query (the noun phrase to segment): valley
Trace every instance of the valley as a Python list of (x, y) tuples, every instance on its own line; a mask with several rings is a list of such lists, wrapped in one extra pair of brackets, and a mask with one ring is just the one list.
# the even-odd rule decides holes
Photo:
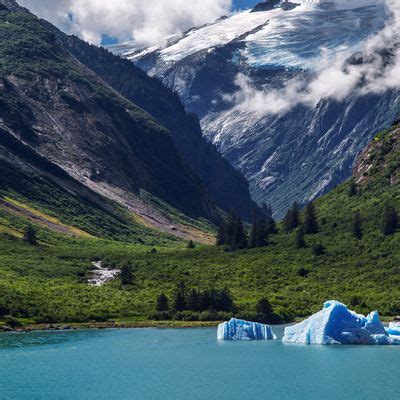
[[(398, 94), (395, 89), (376, 96), (350, 98), (341, 103), (323, 101), (314, 109), (299, 108), (279, 117), (254, 118), (231, 107), (231, 103), (213, 104), (217, 90), (234, 94), (236, 73), (248, 69), (253, 82), (283, 84), (289, 77), (307, 75), (307, 71), (276, 64), (277, 59), (287, 62), (284, 49), (274, 41), (278, 59), (260, 51), (267, 46), (261, 35), (273, 28), (276, 35), (295, 48), (298, 38), (284, 33), (281, 24), (292, 23), (312, 38), (313, 11), (305, 21), (300, 11), (275, 20), (268, 13), (239, 13), (189, 33), (171, 46), (136, 57), (140, 66), (165, 82), (149, 76), (130, 61), (68, 35), (9, 0), (0, 0), (0, 324), (3, 329), (68, 324), (85, 327), (100, 326), (200, 326), (235, 317), (272, 322), (290, 322), (314, 313), (328, 297), (340, 300), (359, 312), (377, 309), (387, 318), (400, 314), (399, 289), (400, 235), (395, 217), (399, 211), (400, 139), (398, 121)], [(243, 222), (245, 236), (249, 236), (253, 219), (265, 218), (262, 202), (271, 203), (277, 222), (277, 232), (270, 234), (263, 247), (236, 249), (230, 243), (215, 246), (218, 230), (233, 211)], [(306, 211), (301, 211), (296, 226), (288, 230), (282, 218), (295, 200), (304, 205), (314, 200), (317, 230), (301, 233)], [(381, 29), (371, 8), (335, 14), (340, 20), (345, 14), (348, 32), (357, 18), (365, 37)], [(99, 264), (114, 276), (101, 286), (89, 284)], [(301, 48), (295, 58), (303, 63), (317, 56), (315, 48)], [(265, 299), (271, 308), (268, 316), (258, 314), (258, 303)], [(329, 32), (320, 38), (325, 46), (336, 46)], [(352, 50), (358, 49), (358, 38), (351, 37)], [(204, 304), (188, 304), (198, 295)], [(202, 48), (191, 46), (193, 37)], [(216, 40), (209, 52), (210, 37)], [(199, 68), (193, 76), (192, 62)], [(242, 60), (235, 57), (248, 52)], [(218, 85), (209, 90), (214, 79)]]

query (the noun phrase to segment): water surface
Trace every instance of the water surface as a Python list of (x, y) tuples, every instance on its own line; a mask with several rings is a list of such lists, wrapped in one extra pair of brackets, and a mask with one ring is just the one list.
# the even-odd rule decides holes
[[(278, 341), (244, 342), (217, 342), (215, 328), (177, 330), (169, 329), (143, 329), (59, 332), (44, 332), (0, 335), (0, 399), (5, 400), (40, 400), (44, 399), (77, 400), (107, 399), (176, 400), (216, 399), (243, 400), (255, 398), (263, 399), (292, 400), (357, 400), (380, 399), (398, 394), (397, 386), (400, 376), (400, 347), (358, 346), (319, 346), (285, 345)], [(281, 336), (282, 326), (274, 330)]]

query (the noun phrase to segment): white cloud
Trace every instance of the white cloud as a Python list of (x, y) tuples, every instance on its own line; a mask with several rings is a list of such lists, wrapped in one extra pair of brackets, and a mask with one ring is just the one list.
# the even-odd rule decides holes
[[(238, 109), (242, 112), (248, 112), (261, 116), (283, 114), (299, 104), (303, 104), (310, 107), (315, 107), (321, 100), (330, 99), (341, 101), (352, 95), (363, 95), (369, 93), (381, 93), (389, 89), (400, 89), (400, 4), (398, 0), (387, 0), (386, 2), (391, 14), (384, 29), (380, 32), (366, 41), (361, 52), (358, 56), (363, 58), (364, 63), (350, 63), (349, 58), (354, 55), (341, 49), (334, 59), (324, 59), (324, 51), (322, 51), (320, 64), (325, 66), (309, 80), (295, 78), (286, 82), (284, 87), (277, 89), (257, 89), (249, 78), (241, 74), (237, 76), (236, 81), (239, 91), (229, 98), (235, 102)], [(388, 50), (392, 53), (389, 57)]]
[(170, 35), (177, 34), (192, 27), (213, 21), (220, 16), (229, 12), (232, 0), (104, 0), (19, 0), (20, 4), (28, 8), (33, 12), (43, 18), (48, 20), (68, 33), (74, 33), (95, 44), (99, 44), (103, 34), (116, 38), (122, 41), (133, 39), (141, 45), (146, 46), (157, 44)]

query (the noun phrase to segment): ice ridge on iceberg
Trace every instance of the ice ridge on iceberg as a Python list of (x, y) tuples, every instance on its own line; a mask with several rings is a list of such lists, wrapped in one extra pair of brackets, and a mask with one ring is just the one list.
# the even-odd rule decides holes
[(263, 324), (255, 322), (251, 322), (239, 319), (232, 318), (229, 322), (224, 322), (218, 325), (217, 338), (219, 340), (269, 340), (276, 339), (276, 336), (274, 334), (270, 325)]
[(367, 317), (350, 310), (343, 304), (337, 301), (332, 300), (324, 303), (323, 309), (300, 323), (286, 328), (284, 333), (283, 342), (290, 343), (317, 344), (366, 344), (370, 345), (379, 344), (385, 345), (392, 344), (400, 344), (400, 338), (389, 334), (382, 324), (376, 311), (370, 313)]

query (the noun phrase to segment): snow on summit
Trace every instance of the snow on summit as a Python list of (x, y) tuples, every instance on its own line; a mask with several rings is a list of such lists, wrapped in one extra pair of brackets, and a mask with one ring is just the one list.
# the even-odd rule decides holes
[[(128, 58), (152, 76), (158, 77), (167, 86), (179, 94), (187, 109), (199, 116), (204, 135), (212, 142), (230, 163), (244, 174), (249, 181), (255, 200), (271, 202), (279, 214), (283, 213), (295, 200), (305, 202), (320, 195), (349, 174), (356, 155), (365, 145), (372, 132), (381, 130), (392, 115), (398, 112), (398, 95), (392, 91), (380, 96), (359, 96), (354, 93), (344, 95), (354, 77), (345, 66), (363, 52), (365, 45), (384, 28), (385, 22), (390, 21), (388, 7), (379, 0), (341, 0), (325, 2), (304, 1), (298, 6), (288, 5), (286, 10), (275, 0), (256, 5), (253, 10), (239, 12), (206, 25), (195, 28), (181, 35), (168, 38), (163, 45), (141, 50), (130, 43), (111, 49)], [(365, 113), (366, 101), (369, 112)]]
[[(350, 14), (352, 9), (379, 4), (382, 0), (338, 0), (334, 1), (318, 0), (296, 0), (299, 6), (289, 11), (285, 11), (280, 8), (265, 11), (253, 12), (249, 10), (237, 13), (229, 17), (222, 17), (215, 22), (201, 27), (195, 28), (182, 35), (166, 38), (164, 45), (156, 46), (145, 49), (138, 49), (134, 42), (129, 42), (115, 46), (110, 46), (111, 50), (133, 61), (155, 52), (159, 52), (159, 56), (166, 62), (177, 62), (200, 51), (207, 50), (212, 51), (214, 47), (223, 46), (235, 40), (244, 40), (249, 43), (251, 48), (249, 52), (250, 63), (257, 67), (264, 56), (259, 50), (268, 47), (271, 54), (275, 51), (275, 57), (282, 59), (282, 55), (276, 52), (279, 48), (278, 43), (283, 44), (283, 35), (288, 36), (289, 32), (305, 30), (304, 35), (298, 37), (294, 45), (307, 46), (309, 32), (315, 35), (317, 29), (322, 39), (321, 46), (325, 45), (325, 40), (332, 37), (331, 29), (334, 23), (344, 29), (342, 36), (348, 37), (348, 31), (354, 31), (354, 27), (363, 22), (358, 15), (343, 20), (341, 14), (338, 20), (333, 19), (320, 23), (316, 15), (321, 12), (321, 5), (326, 4), (339, 10), (348, 9)], [(333, 45), (336, 47), (341, 44), (336, 41)], [(291, 60), (284, 57), (285, 61), (296, 61)], [(288, 42), (284, 42), (284, 46), (288, 46)], [(360, 32), (360, 39), (364, 32)]]

